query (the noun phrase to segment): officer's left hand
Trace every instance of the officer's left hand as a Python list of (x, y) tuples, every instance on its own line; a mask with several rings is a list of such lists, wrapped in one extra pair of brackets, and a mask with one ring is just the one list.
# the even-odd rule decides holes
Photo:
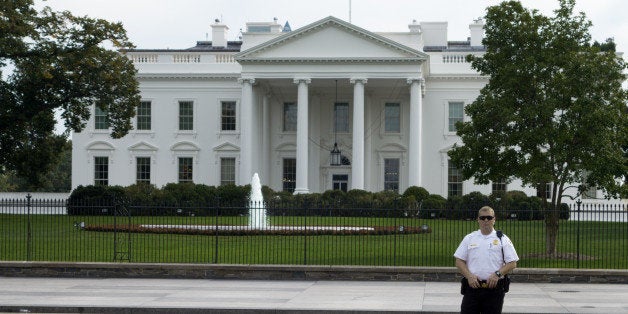
[(492, 289), (496, 287), (499, 279), (499, 277), (495, 274), (494, 273), (490, 275), (487, 281), (488, 287)]

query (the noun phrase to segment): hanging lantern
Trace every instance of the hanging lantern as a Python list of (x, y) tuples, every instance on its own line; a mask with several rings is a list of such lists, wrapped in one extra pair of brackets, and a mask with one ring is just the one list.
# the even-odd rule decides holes
[(330, 153), (330, 165), (333, 166), (338, 166), (342, 165), (341, 154), (340, 150), (338, 149), (337, 140), (337, 94), (338, 96), (337, 90), (338, 92), (337, 79), (335, 82), (335, 101), (333, 107), (334, 105), (334, 135), (335, 141), (334, 146)]
[(335, 143), (333, 148), (330, 153), (330, 165), (333, 166), (339, 166), (342, 164), (341, 161), (341, 153), (337, 146), (337, 143)]

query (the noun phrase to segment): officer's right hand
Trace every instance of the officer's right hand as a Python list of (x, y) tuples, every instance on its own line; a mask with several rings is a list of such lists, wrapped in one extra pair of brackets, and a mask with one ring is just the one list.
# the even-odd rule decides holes
[(476, 275), (472, 275), (467, 278), (470, 287), (476, 289), (480, 287), (480, 283), (477, 276)]

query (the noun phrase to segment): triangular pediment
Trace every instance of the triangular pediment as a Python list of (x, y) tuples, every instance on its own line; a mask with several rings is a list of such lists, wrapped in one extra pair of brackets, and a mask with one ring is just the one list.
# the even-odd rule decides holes
[(236, 60), (241, 63), (256, 62), (327, 61), (368, 61), (421, 62), (427, 59), (426, 54), (336, 18), (331, 16), (244, 51), (236, 55)]
[(143, 141), (142, 141), (128, 147), (128, 150), (133, 151), (156, 151), (159, 149), (155, 146), (150, 144)]
[(240, 148), (237, 146), (229, 142), (225, 142), (221, 144), (214, 147), (213, 150), (219, 152), (236, 152), (240, 151)]

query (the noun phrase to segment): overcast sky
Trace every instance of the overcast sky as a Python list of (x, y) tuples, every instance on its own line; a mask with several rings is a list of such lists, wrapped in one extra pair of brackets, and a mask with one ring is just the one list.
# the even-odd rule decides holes
[[(465, 40), (469, 35), (468, 25), (474, 19), (484, 16), (486, 7), (501, 2), (497, 0), (318, 0), (311, 1), (287, 0), (100, 0), (35, 0), (38, 6), (48, 5), (56, 10), (68, 10), (77, 15), (86, 15), (123, 23), (131, 40), (140, 49), (184, 49), (195, 45), (196, 41), (211, 39), (211, 25), (216, 18), (220, 19), (229, 27), (228, 40), (237, 40), (240, 29), (245, 30), (245, 22), (263, 22), (272, 21), (275, 16), (282, 25), (288, 20), (293, 30), (331, 15), (371, 31), (380, 32), (408, 31), (407, 25), (414, 21), (448, 21), (448, 40)], [(593, 23), (591, 31), (593, 39), (602, 42), (609, 37), (614, 37), (619, 51), (628, 52), (628, 0), (576, 0), (576, 12), (584, 12)], [(523, 5), (528, 8), (535, 8), (549, 16), (558, 5), (558, 0), (522, 0)]]

